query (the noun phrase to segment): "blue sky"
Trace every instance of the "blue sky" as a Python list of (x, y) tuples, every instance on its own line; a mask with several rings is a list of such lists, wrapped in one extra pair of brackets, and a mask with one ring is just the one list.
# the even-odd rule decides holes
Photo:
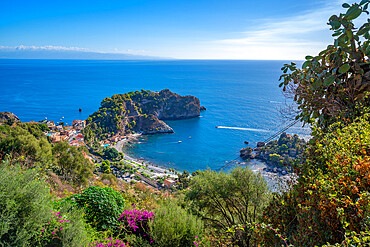
[(343, 1), (337, 0), (326, 1), (318, 0), (303, 1), (283, 0), (170, 0), (73, 0), (52, 0), (45, 1), (31, 0), (0, 0), (0, 47), (31, 46), (35, 49), (47, 46), (51, 49), (78, 49), (102, 52), (117, 52), (156, 56), (191, 59), (303, 59), (305, 55), (315, 54), (332, 41), (329, 29), (326, 24), (329, 17), (340, 12)]

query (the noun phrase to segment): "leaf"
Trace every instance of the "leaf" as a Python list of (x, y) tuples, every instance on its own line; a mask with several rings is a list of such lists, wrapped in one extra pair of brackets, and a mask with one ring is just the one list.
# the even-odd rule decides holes
[(362, 11), (356, 3), (355, 5), (351, 6), (346, 13), (345, 16), (347, 20), (352, 20), (358, 17), (362, 12)]
[(344, 8), (350, 8), (350, 5), (347, 3), (345, 3), (341, 6)]
[(367, 0), (362, 0), (360, 3), (360, 5), (362, 5), (367, 2), (369, 1)]
[(338, 71), (340, 72), (338, 73), (345, 73), (350, 69), (350, 65), (346, 63), (347, 64), (343, 64), (342, 67), (341, 65)]
[(339, 21), (335, 20), (331, 21), (329, 24), (333, 27), (331, 28), (336, 29), (340, 28), (341, 24)]
[(312, 60), (314, 58), (311, 56), (306, 56), (305, 59), (308, 60)]
[(312, 63), (309, 61), (305, 61), (302, 66), (302, 69), (304, 69), (310, 65)]
[(331, 75), (327, 77), (324, 79), (324, 82), (325, 86), (329, 86), (333, 84), (335, 80), (335, 76), (333, 75)]
[(358, 32), (357, 31), (357, 35), (362, 35), (369, 31), (370, 30), (370, 26), (362, 26)]

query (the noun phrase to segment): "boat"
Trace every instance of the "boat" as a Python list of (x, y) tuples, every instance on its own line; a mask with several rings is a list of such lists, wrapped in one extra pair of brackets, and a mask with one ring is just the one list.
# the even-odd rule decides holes
[(189, 140), (190, 139), (193, 137), (189, 136)]
[(215, 128), (219, 128), (219, 126), (215, 126)]
[(178, 143), (182, 143), (182, 141), (178, 141)]

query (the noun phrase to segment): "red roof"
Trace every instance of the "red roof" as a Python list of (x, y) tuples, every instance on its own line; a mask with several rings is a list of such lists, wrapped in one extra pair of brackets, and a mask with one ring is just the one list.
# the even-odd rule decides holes
[(81, 134), (79, 134), (75, 137), (79, 139), (83, 139), (85, 137)]

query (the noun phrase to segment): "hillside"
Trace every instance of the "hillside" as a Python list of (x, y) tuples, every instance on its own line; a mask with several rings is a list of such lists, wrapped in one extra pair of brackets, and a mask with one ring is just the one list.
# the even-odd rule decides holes
[(91, 141), (99, 139), (103, 139), (117, 134), (122, 135), (134, 132), (144, 134), (169, 133), (173, 133), (173, 129), (161, 120), (174, 120), (192, 118), (200, 116), (201, 107), (199, 99), (193, 96), (181, 96), (172, 92), (168, 89), (164, 89), (159, 92), (146, 91), (144, 90), (121, 94), (114, 95), (106, 98), (101, 102), (101, 107), (86, 120), (87, 126), (84, 131), (87, 139)]

